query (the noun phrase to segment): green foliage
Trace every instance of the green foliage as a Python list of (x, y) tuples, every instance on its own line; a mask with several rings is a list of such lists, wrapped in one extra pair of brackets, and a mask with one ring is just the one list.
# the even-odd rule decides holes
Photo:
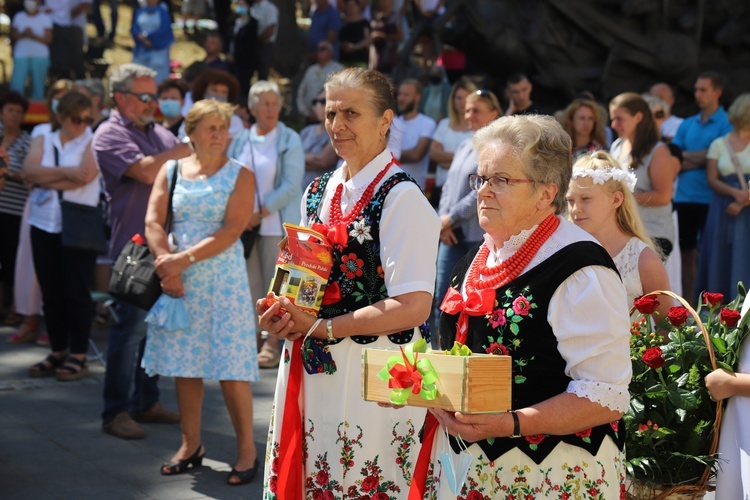
[[(692, 317), (676, 328), (666, 317), (659, 321), (650, 314), (641, 314), (631, 327), (631, 355), (633, 374), (630, 386), (631, 400), (629, 413), (625, 414), (627, 467), (628, 474), (636, 480), (656, 485), (671, 485), (697, 482), (705, 469), (716, 465), (719, 459), (710, 453), (717, 404), (711, 401), (704, 382), (705, 376), (713, 371), (707, 346), (701, 331)], [(701, 304), (697, 311), (706, 326), (718, 366), (732, 371), (736, 369), (741, 343), (748, 331), (749, 315), (738, 325), (730, 326), (721, 319), (722, 304)], [(744, 286), (739, 282), (737, 298), (723, 308), (739, 311), (745, 296)]]

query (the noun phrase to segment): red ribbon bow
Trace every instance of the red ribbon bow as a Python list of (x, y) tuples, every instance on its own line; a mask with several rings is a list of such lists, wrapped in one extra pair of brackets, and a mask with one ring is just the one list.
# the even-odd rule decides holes
[(403, 348), (404, 347), (400, 347), (404, 363), (403, 365), (399, 364), (394, 365), (389, 371), (391, 378), (388, 383), (389, 388), (396, 388), (400, 389), (405, 388), (412, 387), (411, 393), (415, 394), (419, 394), (422, 388), (423, 379), (422, 375), (418, 370), (416, 366), (418, 353), (415, 353), (414, 364), (410, 363)]
[(316, 231), (325, 235), (334, 244), (344, 247), (347, 245), (349, 236), (347, 225), (343, 223), (338, 224), (334, 224), (330, 226), (326, 224), (316, 222), (312, 224), (311, 228)]
[(493, 310), (496, 294), (496, 290), (491, 288), (480, 290), (474, 290), (467, 292), (467, 298), (464, 302), (461, 292), (450, 286), (441, 304), (440, 309), (444, 312), (452, 315), (459, 314), (455, 341), (465, 344), (467, 339), (468, 331), (468, 316), (484, 316), (490, 314)]

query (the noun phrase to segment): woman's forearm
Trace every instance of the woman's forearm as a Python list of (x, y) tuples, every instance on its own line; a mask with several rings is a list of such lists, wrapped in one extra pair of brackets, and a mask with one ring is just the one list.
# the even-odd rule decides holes
[(187, 255), (188, 251), (197, 261), (205, 260), (218, 255), (223, 252), (238, 240), (242, 232), (242, 228), (222, 228), (200, 241), (195, 245), (184, 250)]
[(526, 436), (539, 434), (560, 435), (566, 435), (578, 432), (619, 419), (623, 414), (572, 393), (562, 393), (530, 407), (517, 410), (517, 415), (519, 419), (521, 433)]
[(639, 205), (644, 206), (663, 206), (669, 204), (671, 201), (671, 193), (664, 193), (657, 191), (645, 191), (634, 193), (634, 196)]
[(38, 166), (25, 166), (23, 169), (24, 180), (29, 183), (43, 187), (48, 187), (48, 184), (67, 180), (66, 174), (63, 168), (50, 168)]
[[(432, 300), (432, 295), (426, 292), (412, 292), (400, 296), (387, 298), (373, 304), (344, 315), (337, 316), (332, 319), (333, 333), (336, 338), (348, 337), (358, 335), (388, 335), (421, 325), (429, 317)], [(325, 324), (320, 324), (316, 333), (321, 333), (325, 338)]]

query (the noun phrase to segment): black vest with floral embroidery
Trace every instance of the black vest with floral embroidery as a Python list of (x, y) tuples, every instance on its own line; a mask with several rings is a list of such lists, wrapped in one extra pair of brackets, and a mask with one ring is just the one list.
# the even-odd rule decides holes
[[(319, 312), (319, 318), (332, 318), (371, 305), (388, 297), (380, 254), (380, 222), (385, 199), (392, 188), (403, 181), (416, 183), (412, 177), (402, 171), (387, 178), (356, 219), (347, 228), (349, 236), (346, 248), (334, 244), (333, 257), (333, 268), (326, 287), (337, 284), (341, 293), (341, 299), (334, 303), (323, 305)], [(318, 209), (331, 174), (327, 173), (313, 181), (310, 187), (306, 202), (306, 213), (309, 226), (316, 222), (322, 222), (318, 215)], [(394, 344), (407, 344), (413, 339), (413, 328), (387, 336)], [(376, 341), (378, 336), (352, 336), (351, 339), (358, 344), (368, 344)], [(424, 324), (420, 328), (423, 337), (430, 342), (428, 326)]]
[[(563, 373), (567, 364), (559, 352), (557, 340), (547, 318), (550, 300), (560, 285), (575, 272), (587, 266), (602, 266), (617, 271), (612, 259), (601, 246), (592, 242), (577, 242), (563, 248), (543, 262), (497, 290), (494, 310), (489, 316), (469, 316), (467, 344), (473, 352), (485, 353), (491, 350), (505, 352), (512, 356), (512, 409), (519, 409), (528, 407), (565, 392), (572, 379)], [(560, 441), (582, 448), (595, 456), (605, 436), (609, 435), (621, 451), (624, 445), (624, 423), (620, 420), (570, 435), (556, 436), (543, 434), (518, 438), (497, 438), (493, 440), (484, 440), (478, 443), (491, 462), (513, 448), (518, 448), (538, 464), (544, 460)], [(458, 315), (442, 313), (440, 321), (441, 346), (453, 346)], [(456, 265), (450, 285), (458, 290), (480, 246), (478, 245)], [(451, 436), (451, 445), (458, 454), (461, 448)]]

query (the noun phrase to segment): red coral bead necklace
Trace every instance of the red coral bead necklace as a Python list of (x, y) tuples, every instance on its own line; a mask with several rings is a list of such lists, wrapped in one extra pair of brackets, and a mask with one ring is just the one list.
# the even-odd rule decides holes
[[(491, 267), (485, 266), (489, 255), (489, 248), (485, 242), (480, 249), (470, 268), (467, 276), (466, 287), (467, 292), (491, 288), (496, 289), (508, 283), (517, 277), (531, 261), (546, 240), (552, 235), (559, 225), (561, 221), (552, 213), (546, 218), (519, 249), (512, 256), (496, 266)], [(480, 276), (486, 278), (481, 280)]]
[(334, 195), (331, 200), (331, 206), (329, 218), (329, 225), (333, 226), (341, 224), (347, 226), (356, 219), (367, 204), (369, 204), (373, 196), (376, 185), (381, 181), (391, 166), (397, 163), (393, 155), (391, 161), (384, 167), (367, 187), (363, 194), (356, 203), (351, 211), (344, 217), (341, 207), (341, 200), (344, 183), (339, 184), (336, 188)]

